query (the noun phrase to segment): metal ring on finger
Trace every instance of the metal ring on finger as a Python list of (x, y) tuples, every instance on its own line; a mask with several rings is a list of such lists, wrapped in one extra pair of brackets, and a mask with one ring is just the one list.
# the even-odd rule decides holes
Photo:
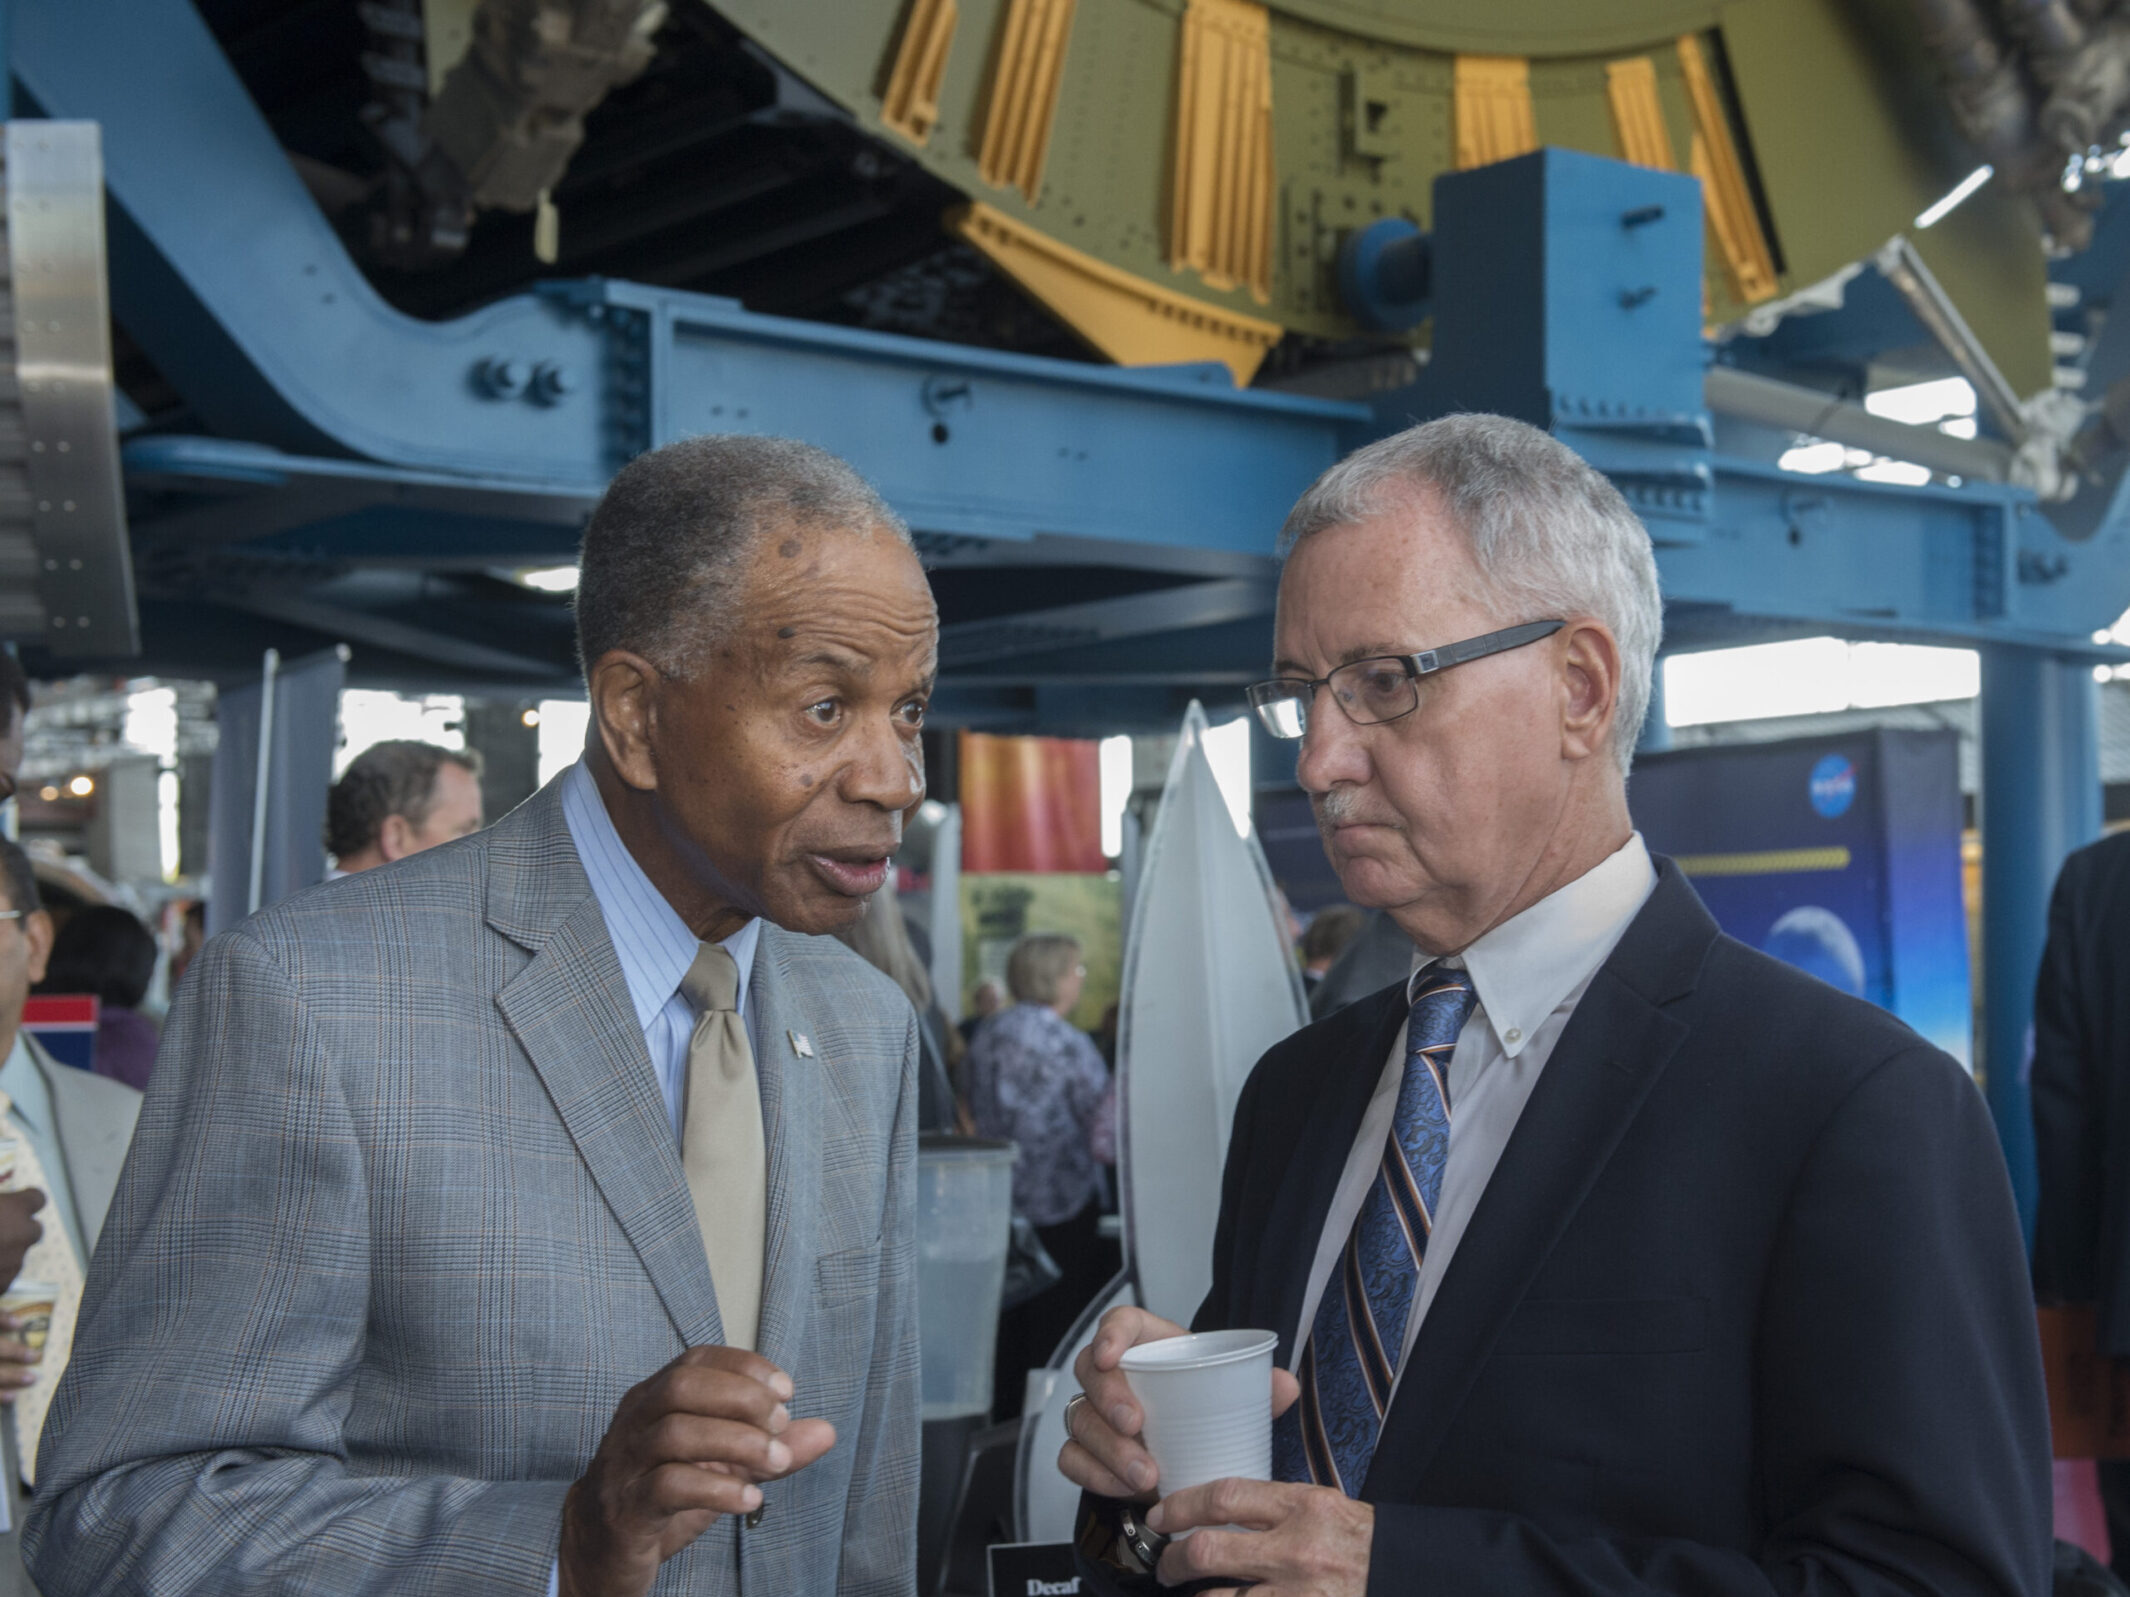
[(1073, 1429), (1073, 1420), (1077, 1407), (1087, 1404), (1089, 1400), (1087, 1394), (1083, 1391), (1074, 1393), (1067, 1401), (1063, 1408), (1061, 1416), (1064, 1429), (1069, 1440), (1078, 1441)]

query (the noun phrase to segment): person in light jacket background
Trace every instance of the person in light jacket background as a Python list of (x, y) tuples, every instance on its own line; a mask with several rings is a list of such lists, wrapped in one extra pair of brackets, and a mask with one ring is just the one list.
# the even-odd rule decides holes
[(1009, 956), (1005, 980), (1013, 1002), (979, 1027), (965, 1067), (970, 1110), (978, 1135), (1015, 1142), (1019, 1152), (1013, 1176), (1014, 1209), (1030, 1221), (1063, 1275), (1056, 1284), (1001, 1316), (995, 1411), (1001, 1419), (1020, 1412), (1027, 1371), (1041, 1366), (1106, 1279), (1116, 1251), (1098, 1236), (1105, 1158), (1113, 1160), (1114, 1097), (1109, 1073), (1091, 1039), (1066, 1018), (1079, 1001), (1086, 974), (1081, 944), (1069, 936), (1033, 933), (1018, 940)]

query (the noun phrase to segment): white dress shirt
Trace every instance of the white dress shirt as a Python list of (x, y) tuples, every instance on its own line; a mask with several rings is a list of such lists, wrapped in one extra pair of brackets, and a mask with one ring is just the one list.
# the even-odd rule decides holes
[[(1422, 971), (1437, 963), (1468, 970), (1478, 999), (1459, 1036), (1449, 1067), (1450, 1131), (1442, 1184), (1396, 1369), (1400, 1376), (1442, 1278), (1537, 1081), (1585, 990), (1654, 889), (1656, 875), (1643, 840), (1637, 832), (1619, 850), (1578, 879), (1494, 928), (1457, 955), (1439, 961), (1419, 956), (1407, 992)], [(1336, 1190), (1312, 1265), (1291, 1363), (1297, 1369), (1326, 1284), (1340, 1258), (1382, 1159), (1405, 1070), (1406, 1026), (1400, 1025)]]

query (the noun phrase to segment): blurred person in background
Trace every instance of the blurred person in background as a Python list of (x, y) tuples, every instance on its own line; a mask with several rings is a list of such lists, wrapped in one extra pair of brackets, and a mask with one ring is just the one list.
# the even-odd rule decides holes
[(485, 825), (479, 779), (482, 764), (477, 750), (452, 750), (415, 740), (391, 740), (375, 744), (356, 757), (329, 792), (324, 846), (335, 862), (327, 880), (386, 864), (474, 833)]
[(1115, 1112), (1109, 1073), (1091, 1039), (1066, 1019), (1079, 1000), (1086, 974), (1081, 945), (1068, 935), (1030, 934), (1015, 943), (1007, 964), (1007, 985), (1013, 1001), (977, 1031), (965, 1071), (970, 1108), (978, 1135), (1012, 1141), (1020, 1149), (1013, 1173), (1014, 1209), (1030, 1221), (1063, 1274), (1056, 1285), (1002, 1315), (996, 1369), (996, 1416), (1004, 1420), (1021, 1411), (1027, 1371), (1040, 1367), (1105, 1282), (1104, 1249), (1098, 1235), (1102, 1179), (1097, 1156), (1097, 1140), (1113, 1152), (1113, 1138), (1101, 1120)]
[(1365, 912), (1350, 904), (1335, 904), (1318, 911), (1302, 934), (1299, 945), (1305, 991), (1313, 995), (1330, 967), (1357, 937), (1365, 919)]
[(0, 1059), (0, 1133), (13, 1141), (9, 1200), (25, 1200), (20, 1230), (0, 1251), (6, 1282), (34, 1281), (52, 1288), (50, 1318), (41, 1352), (32, 1352), (24, 1340), (25, 1320), (0, 1313), (0, 1397), (13, 1411), (0, 1419), (0, 1492), (6, 1493), (8, 1529), (0, 1533), (0, 1597), (35, 1597), (19, 1551), (19, 1530), (29, 1503), (27, 1487), (35, 1478), (36, 1446), (49, 1401), (68, 1359), (85, 1269), (96, 1246), (137, 1118), (141, 1095), (134, 1088), (56, 1063), (20, 1025), (25, 1001), (47, 968), (55, 931), (42, 905), (30, 860), (17, 844), (0, 839)]
[(979, 983), (971, 995), (967, 1013), (956, 1025), (965, 1043), (973, 1043), (976, 1032), (983, 1022), (1004, 1007), (1004, 996), (997, 982), (987, 978)]
[(0, 732), (0, 776), (4, 776), (4, 791), (0, 791), (0, 803), (12, 795), (24, 754), (27, 715), (31, 707), (30, 681), (13, 652), (0, 648), (0, 713), (7, 716), (4, 732)]
[[(2075, 851), (2064, 861), (2052, 894), (2046, 943), (2036, 981), (2030, 1085), (2037, 1163), (2038, 1199), (2032, 1255), (2034, 1281), (2040, 1302), (2092, 1306), (2096, 1351), (2119, 1364), (2130, 1357), (2130, 833), (2116, 833)], [(2130, 1459), (2104, 1458), (2098, 1461), (2098, 1481), (2116, 1575), (2130, 1579)]]
[[(30, 681), (13, 652), (0, 647), (0, 715), (5, 717), (4, 731), (0, 731), (0, 805), (13, 797), (24, 752), (27, 715), (31, 707)], [(42, 1226), (35, 1217), (46, 1201), (45, 1194), (34, 1186), (17, 1183), (17, 1189), (0, 1193), (0, 1282), (13, 1280), (20, 1270), (25, 1255), (41, 1234)], [(11, 1551), (4, 1561), (11, 1571), (20, 1561)], [(6, 1317), (0, 1315), (0, 1330), (15, 1329)], [(15, 1345), (0, 1342), (0, 1359), (5, 1359), (5, 1347)], [(0, 1391), (5, 1391), (4, 1379), (0, 1379)]]
[(158, 953), (153, 933), (132, 913), (113, 904), (82, 907), (68, 916), (54, 938), (45, 975), (33, 990), (41, 995), (95, 995), (101, 1004), (91, 1067), (95, 1073), (144, 1091), (153, 1068), (159, 1037), (155, 1024), (139, 1011), (153, 977)]
[(956, 1108), (944, 1038), (954, 1034), (934, 1002), (930, 976), (912, 938), (892, 882), (870, 896), (864, 915), (853, 925), (833, 935), (898, 985), (909, 999), (918, 1021), (919, 1045), (920, 1130), (949, 1132), (955, 1128)]

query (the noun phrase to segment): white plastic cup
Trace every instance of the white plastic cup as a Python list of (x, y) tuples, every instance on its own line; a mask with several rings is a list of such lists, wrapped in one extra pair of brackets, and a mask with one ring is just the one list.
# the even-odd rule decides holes
[(1188, 1335), (1140, 1344), (1124, 1353), (1119, 1363), (1144, 1416), (1141, 1439), (1156, 1462), (1161, 1495), (1224, 1478), (1271, 1479), (1271, 1371), (1278, 1336), (1267, 1330), (1229, 1330)]

